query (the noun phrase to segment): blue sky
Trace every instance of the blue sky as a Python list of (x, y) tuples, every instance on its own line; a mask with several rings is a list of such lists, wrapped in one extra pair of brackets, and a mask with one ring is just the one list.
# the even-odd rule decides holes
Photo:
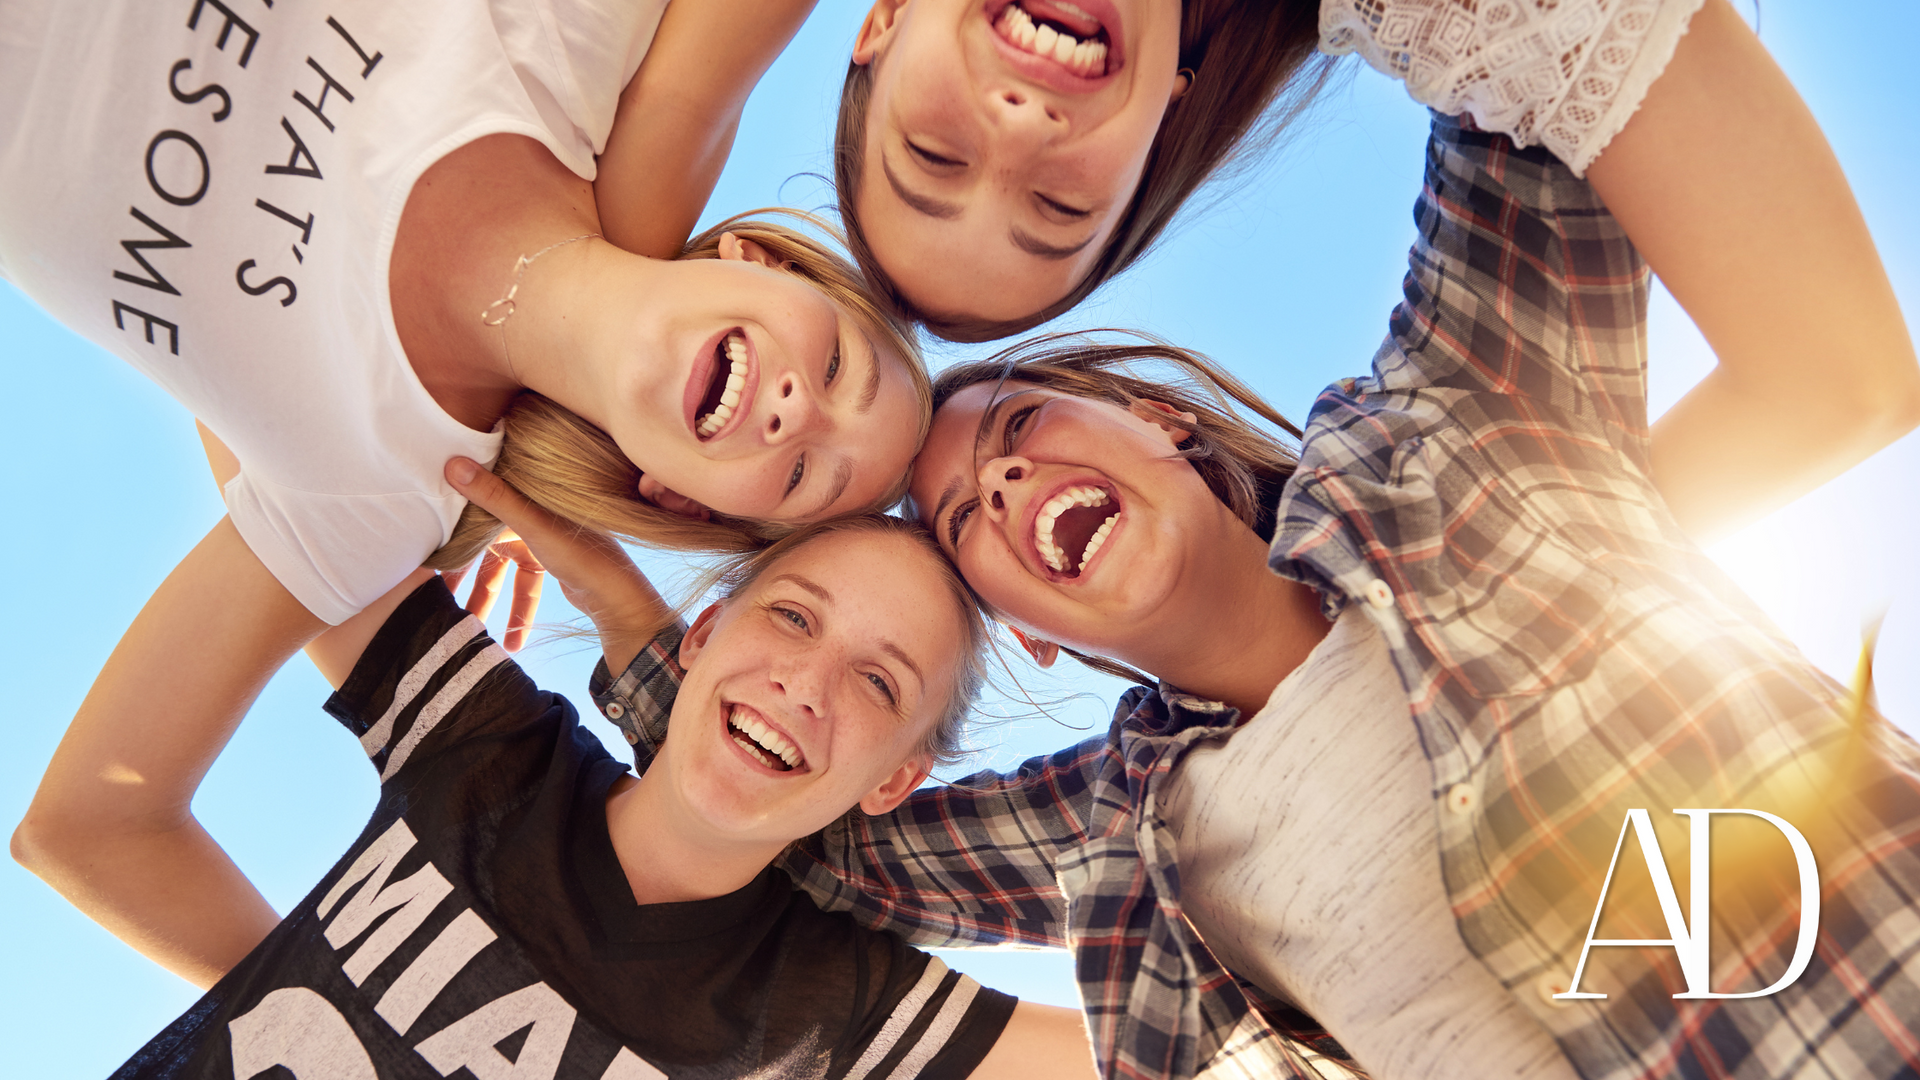
[[(186, 413), (127, 366), (61, 328), (0, 283), (0, 362), (18, 405), (8, 421), (13, 449), (0, 488), (12, 525), (0, 530), (0, 565), (9, 569), (0, 622), (0, 686), (12, 752), (0, 760), (0, 823), (17, 822), (63, 729), (119, 635), (167, 572), (223, 513)], [(1218, 204), (1193, 216), (1159, 252), (1060, 325), (1142, 327), (1223, 360), (1295, 417), (1331, 379), (1361, 371), (1379, 342), (1404, 269), (1427, 118), (1393, 83), (1357, 67), (1280, 154)], [(1911, 556), (1920, 527), (1920, 436), (1911, 436), (1827, 487), (1714, 547), (1713, 554), (1817, 663), (1842, 676), (1851, 671), (1863, 617), (1887, 610), (1879, 663), (1881, 707), (1911, 732), (1920, 724), (1920, 570)], [(358, 832), (373, 804), (375, 784), (356, 743), (318, 709), (328, 690), (302, 658), (273, 681), (201, 790), (195, 813), (282, 911), (300, 898)], [(0, 1036), (12, 1076), (102, 1076), (193, 1001), (198, 992), (115, 941), (11, 861), (0, 867), (0, 909), (10, 930), (0, 940)], [(1851, 179), (1911, 324), (1920, 319), (1920, 206), (1913, 198), (1920, 92), (1894, 50), (1863, 54), (1862, 40), (1920, 40), (1920, 4), (1888, 0), (1835, 7), (1806, 0), (1767, 0), (1761, 34), (1819, 117)], [(817, 209), (831, 202), (821, 181), (839, 79), (862, 6), (825, 0), (755, 94), (707, 217), (780, 202)], [(980, 730), (980, 763), (1001, 765), (1075, 741), (1104, 722), (1118, 685), (1093, 677), (1042, 678), (1022, 672), (1025, 684), (1062, 702), (1053, 712)], [(1656, 413), (1705, 373), (1713, 360), (1683, 313), (1662, 293), (1653, 307), (1651, 393)], [(947, 959), (1011, 993), (1071, 1005), (1070, 967), (1062, 954), (973, 954)], [(594, 652), (565, 640), (521, 654), (535, 678), (592, 711), (583, 690)], [(547, 618), (569, 617), (557, 590), (548, 590)], [(645, 560), (665, 580), (679, 571), (673, 560)], [(935, 350), (935, 366), (979, 350)]]

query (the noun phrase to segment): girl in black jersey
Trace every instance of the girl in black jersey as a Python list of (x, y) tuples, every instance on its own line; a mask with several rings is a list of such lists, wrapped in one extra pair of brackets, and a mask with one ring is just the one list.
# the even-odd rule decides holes
[[(301, 1075), (435, 1078), (460, 1072), (584, 1078), (1083, 1075), (1092, 1063), (1078, 1015), (989, 992), (894, 938), (817, 909), (769, 864), (792, 842), (852, 813), (890, 811), (950, 749), (978, 688), (984, 625), (965, 587), (917, 525), (872, 515), (811, 527), (732, 567), (720, 601), (701, 613), (666, 666), (685, 666), (669, 741), (646, 776), (634, 777), (581, 728), (565, 699), (539, 691), (425, 570), (319, 641), (312, 654), (337, 691), (327, 708), (358, 737), (382, 779), (379, 803), (363, 834), (307, 898), (282, 920), (192, 817), (189, 800), (272, 666), (258, 660), (275, 642), (219, 631), (228, 582), (190, 557), (161, 588), (198, 613), (202, 631), (188, 650), (137, 620), (71, 726), (13, 843), (16, 856), (100, 923), (209, 993), (125, 1065), (119, 1076), (251, 1076), (278, 1065)], [(458, 460), (448, 478), (511, 522), (600, 630), (611, 670), (627, 670), (666, 611), (617, 544), (544, 516), (491, 475)]]

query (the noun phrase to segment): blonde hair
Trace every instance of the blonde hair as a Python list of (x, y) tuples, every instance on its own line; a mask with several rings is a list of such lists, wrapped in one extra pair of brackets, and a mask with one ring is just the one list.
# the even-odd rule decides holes
[[(792, 526), (714, 514), (711, 520), (692, 519), (642, 501), (636, 490), (642, 473), (606, 433), (554, 401), (528, 390), (517, 396), (502, 419), (503, 444), (493, 472), (551, 514), (645, 545), (691, 552), (734, 554), (762, 548), (792, 531)], [(793, 227), (751, 218), (762, 213), (783, 215), (839, 241), (839, 233), (823, 220), (803, 212), (774, 208), (731, 217), (690, 239), (678, 259), (718, 259), (721, 236), (729, 232), (760, 245), (774, 258), (849, 312), (880, 348), (890, 348), (903, 359), (920, 407), (916, 445), (925, 438), (932, 412), (931, 383), (911, 326), (873, 300), (857, 268), (821, 242)], [(475, 504), (466, 505), (448, 542), (427, 558), (427, 568), (449, 570), (466, 566), (498, 536), (503, 524)], [(872, 505), (875, 509), (894, 505), (905, 492), (904, 474)]]
[[(986, 360), (949, 366), (934, 380), (933, 401), (936, 410), (960, 390), (976, 384), (1015, 380), (1126, 408), (1143, 399), (1161, 402), (1196, 417), (1177, 454), (1190, 462), (1214, 495), (1263, 540), (1272, 541), (1277, 502), (1298, 461), (1296, 446), (1301, 430), (1238, 378), (1207, 357), (1140, 332), (1107, 330), (1041, 335), (1010, 346)], [(1151, 686), (1156, 681), (1126, 664), (1062, 649), (1096, 671)], [(1123, 334), (1125, 340), (1099, 340), (1095, 334)], [(1254, 414), (1265, 426), (1250, 421), (1244, 413)]]
[[(939, 766), (951, 764), (964, 755), (963, 733), (986, 679), (987, 626), (978, 599), (926, 529), (915, 522), (882, 513), (866, 513), (830, 519), (798, 528), (766, 548), (736, 557), (717, 571), (712, 578), (725, 601), (731, 601), (751, 588), (770, 568), (808, 544), (832, 536), (874, 533), (901, 539), (920, 552), (935, 569), (945, 585), (961, 622), (962, 638), (951, 691), (916, 749)], [(901, 597), (900, 603), (922, 603), (925, 597)]]

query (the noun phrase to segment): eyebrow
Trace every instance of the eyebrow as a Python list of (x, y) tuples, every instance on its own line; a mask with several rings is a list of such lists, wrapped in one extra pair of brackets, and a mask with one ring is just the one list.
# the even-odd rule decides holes
[[(790, 582), (829, 604), (836, 603), (832, 593), (819, 584), (796, 573), (786, 572), (775, 576), (774, 582)], [(911, 656), (894, 643), (883, 639), (881, 643), (882, 650), (899, 661), (911, 670), (918, 681), (924, 686), (926, 681), (923, 671)]]
[(863, 415), (869, 413), (876, 399), (881, 381), (880, 358), (879, 351), (871, 336), (863, 331), (862, 336), (867, 346), (868, 351), (869, 369), (865, 383), (855, 403), (855, 411)]
[(883, 151), (881, 158), (883, 172), (895, 194), (910, 207), (925, 215), (943, 220), (951, 220), (960, 216), (965, 208), (959, 204), (943, 201), (913, 192), (903, 185), (893, 170), (890, 161)]
[(1094, 233), (1090, 233), (1078, 242), (1070, 245), (1058, 246), (1051, 245), (1015, 227), (1010, 230), (1009, 237), (1013, 245), (1030, 254), (1053, 261), (1058, 261), (1068, 259), (1082, 250), (1092, 241)]
[(849, 459), (843, 456), (838, 459), (826, 495), (815, 507), (810, 516), (824, 516), (829, 508), (837, 502), (849, 485), (853, 474), (853, 467)]

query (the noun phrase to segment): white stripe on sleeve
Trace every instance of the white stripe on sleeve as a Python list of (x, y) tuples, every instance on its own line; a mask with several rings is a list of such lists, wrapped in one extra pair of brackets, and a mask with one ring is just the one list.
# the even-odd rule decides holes
[(398, 716), (415, 698), (443, 664), (475, 637), (485, 632), (484, 624), (470, 614), (450, 628), (405, 674), (395, 689), (393, 701), (382, 717), (359, 738), (370, 759), (386, 747)]
[(890, 1052), (906, 1030), (919, 1015), (922, 1008), (938, 988), (949, 969), (938, 957), (930, 957), (922, 976), (906, 996), (902, 998), (878, 1033), (846, 1076), (845, 1080), (863, 1080)]
[(890, 1074), (888, 1080), (913, 1080), (920, 1072), (947, 1044), (959, 1024), (966, 1014), (980, 988), (979, 983), (962, 973), (938, 1013), (918, 1041)]
[(396, 774), (419, 743), (453, 707), (460, 702), (478, 681), (500, 664), (508, 661), (508, 655), (498, 643), (492, 643), (471, 659), (449, 683), (445, 685), (421, 711), (409, 729), (392, 751), (380, 778), (382, 784)]

